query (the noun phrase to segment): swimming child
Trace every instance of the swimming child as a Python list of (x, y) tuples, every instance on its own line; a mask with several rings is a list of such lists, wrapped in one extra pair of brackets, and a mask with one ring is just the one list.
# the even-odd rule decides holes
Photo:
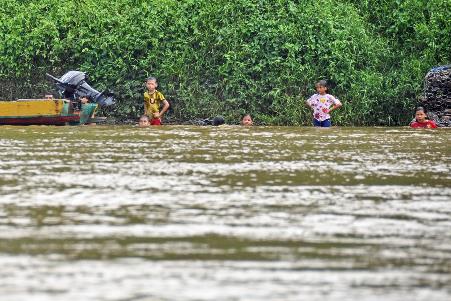
[(330, 114), (331, 112), (342, 106), (341, 102), (333, 96), (327, 93), (327, 82), (324, 80), (320, 80), (315, 86), (317, 93), (311, 96), (306, 102), (307, 105), (313, 109), (313, 122), (314, 126), (319, 127), (331, 127)]
[(417, 108), (416, 109), (415, 116), (415, 120), (410, 123), (410, 127), (415, 128), (437, 128), (437, 127), (436, 123), (432, 120), (428, 120), (427, 117), (426, 113), (423, 107), (419, 107)]
[[(146, 81), (146, 86), (147, 90), (144, 94), (144, 114), (150, 117), (150, 125), (161, 125), (161, 119), (164, 114), (169, 108), (169, 104), (162, 93), (155, 89), (158, 87), (157, 79), (154, 77), (149, 77)], [(160, 112), (160, 106), (163, 105), (163, 107)]]
[(242, 118), (241, 125), (246, 126), (251, 126), (253, 125), (253, 121), (250, 115), (248, 114), (246, 115)]
[(148, 116), (146, 115), (142, 115), (139, 120), (138, 126), (141, 127), (146, 127), (150, 126), (150, 121)]

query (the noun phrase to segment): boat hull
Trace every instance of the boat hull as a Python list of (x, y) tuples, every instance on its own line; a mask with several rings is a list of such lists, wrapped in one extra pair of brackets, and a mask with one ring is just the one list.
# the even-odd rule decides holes
[(0, 117), (0, 124), (3, 125), (65, 125), (69, 123), (78, 123), (81, 118), (78, 116), (74, 115), (72, 116), (41, 116), (19, 117), (10, 117), (6, 118)]
[(65, 124), (76, 125), (89, 123), (91, 116), (93, 116), (97, 108), (97, 104), (89, 103), (82, 105), (81, 111), (73, 109), (72, 103), (68, 100), (64, 99), (27, 99), (29, 100), (7, 101), (0, 101), (0, 125), (67, 125)]

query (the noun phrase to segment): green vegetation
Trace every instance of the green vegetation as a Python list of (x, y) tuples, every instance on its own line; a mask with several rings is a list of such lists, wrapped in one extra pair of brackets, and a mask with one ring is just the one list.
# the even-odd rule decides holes
[(143, 81), (149, 74), (159, 78), (160, 89), (172, 103), (172, 118), (180, 120), (210, 117), (221, 113), (230, 121), (238, 121), (243, 113), (251, 113), (259, 124), (310, 125), (311, 114), (303, 101), (314, 92), (313, 85), (318, 79), (328, 79), (333, 86), (332, 93), (342, 100), (344, 107), (334, 113), (334, 121), (341, 125), (406, 124), (412, 117), (412, 110), (422, 90), (424, 76), (431, 67), (451, 63), (451, 0), (237, 0), (233, 1), (213, 0), (84, 0), (63, 2), (56, 0), (2, 0), (0, 11), (0, 99), (9, 99), (41, 96), (53, 88), (45, 76), (45, 72), (60, 76), (68, 70), (80, 70), (88, 73), (91, 84), (98, 89), (109, 88), (115, 90), (117, 101), (116, 109), (104, 113), (123, 118), (136, 118), (143, 110)]

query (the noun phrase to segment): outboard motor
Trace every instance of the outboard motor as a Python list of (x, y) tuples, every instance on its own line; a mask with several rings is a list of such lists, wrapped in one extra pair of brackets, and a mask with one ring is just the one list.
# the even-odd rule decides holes
[(97, 103), (102, 106), (109, 106), (114, 104), (114, 94), (106, 91), (100, 92), (91, 87), (86, 81), (87, 76), (84, 72), (76, 71), (70, 71), (59, 78), (59, 79), (49, 74), (45, 74), (49, 77), (54, 80), (57, 87), (59, 91), (63, 96), (63, 97), (74, 101), (79, 99), (83, 97), (87, 97), (91, 101)]

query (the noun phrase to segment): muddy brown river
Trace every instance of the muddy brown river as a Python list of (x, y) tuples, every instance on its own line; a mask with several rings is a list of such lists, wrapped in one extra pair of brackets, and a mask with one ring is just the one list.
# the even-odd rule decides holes
[(415, 130), (407, 128), (345, 128), (317, 129), (309, 127), (257, 127), (223, 126), (219, 127), (167, 126), (141, 129), (133, 126), (27, 127), (0, 126), (0, 301), (105, 301), (204, 300), (227, 301), (282, 300), (286, 301), (321, 300), (395, 301), (400, 300), (449, 301), (451, 296), (451, 129)]

